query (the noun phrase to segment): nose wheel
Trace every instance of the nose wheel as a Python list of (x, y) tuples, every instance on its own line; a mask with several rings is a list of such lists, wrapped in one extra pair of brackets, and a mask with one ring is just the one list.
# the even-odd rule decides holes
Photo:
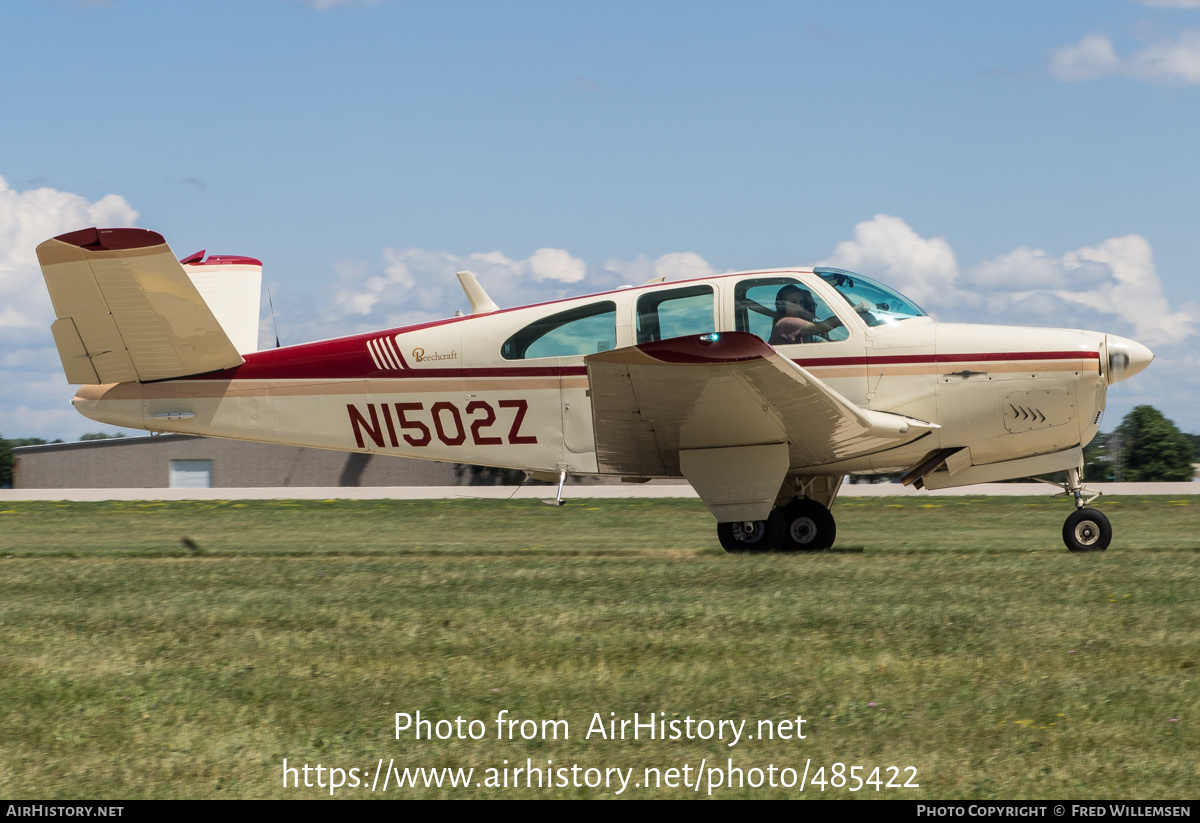
[(1112, 538), (1112, 529), (1107, 517), (1099, 509), (1081, 508), (1072, 513), (1063, 525), (1063, 539), (1068, 549), (1073, 552), (1097, 552), (1106, 550)]
[(1086, 506), (1099, 496), (1099, 492), (1091, 492), (1082, 486), (1080, 469), (1069, 469), (1067, 483), (1061, 484), (1064, 491), (1055, 497), (1071, 496), (1074, 500), (1076, 509), (1065, 521), (1062, 532), (1064, 542), (1069, 551), (1076, 553), (1106, 551), (1112, 539), (1112, 527), (1107, 517), (1100, 511)]

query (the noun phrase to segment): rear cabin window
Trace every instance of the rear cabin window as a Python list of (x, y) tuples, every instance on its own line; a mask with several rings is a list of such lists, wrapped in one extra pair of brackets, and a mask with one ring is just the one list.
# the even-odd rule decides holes
[(701, 285), (664, 291), (657, 291), (641, 296), (637, 302), (637, 340), (639, 344), (677, 337), (704, 334), (715, 331), (714, 292), (711, 286)]
[(517, 360), (584, 355), (610, 350), (616, 347), (616, 305), (609, 300), (550, 315), (531, 323), (507, 339), (501, 347), (501, 356), (507, 360)]

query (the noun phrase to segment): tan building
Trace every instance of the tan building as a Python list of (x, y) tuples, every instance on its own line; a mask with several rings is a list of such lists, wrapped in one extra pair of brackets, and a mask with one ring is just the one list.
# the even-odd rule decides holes
[(491, 475), (473, 475), (467, 467), (390, 456), (343, 452), (181, 435), (160, 435), (19, 447), (14, 449), (13, 488), (202, 488), (436, 486), (489, 484), (496, 481)]

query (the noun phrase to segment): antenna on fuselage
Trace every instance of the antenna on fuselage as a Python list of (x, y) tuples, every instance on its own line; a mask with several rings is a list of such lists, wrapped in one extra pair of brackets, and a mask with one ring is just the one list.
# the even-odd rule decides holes
[(270, 289), (268, 286), (268, 299), (275, 335), (275, 348), (281, 348), (277, 324), (273, 307), (273, 301), (271, 295)]
[(468, 271), (458, 271), (456, 275), (469, 301), (472, 314), (481, 314), (493, 312), (499, 309), (498, 305), (489, 297), (472, 272)]

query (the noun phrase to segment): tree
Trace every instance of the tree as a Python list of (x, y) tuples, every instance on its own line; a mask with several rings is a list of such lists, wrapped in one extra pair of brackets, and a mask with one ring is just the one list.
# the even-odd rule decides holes
[[(47, 444), (47, 441), (41, 438), (27, 438), (5, 439), (0, 435), (0, 488), (11, 488), (13, 480), (13, 468), (14, 464), (12, 452), (12, 447)], [(62, 440), (55, 440), (54, 443), (60, 443)]]
[[(1120, 439), (1120, 455), (1118, 469), (1122, 469), (1123, 479), (1130, 482), (1191, 481), (1194, 475), (1193, 463), (1194, 457), (1191, 440), (1156, 409), (1145, 404), (1136, 407), (1125, 417), (1115, 433)], [(1114, 457), (1111, 436), (1108, 451), (1110, 459)]]
[(44, 444), (48, 441), (38, 438), (27, 438), (5, 439), (0, 435), (0, 488), (12, 488), (14, 461), (12, 447)]
[(1100, 432), (1084, 447), (1085, 479), (1090, 482), (1113, 482), (1115, 478), (1114, 469), (1114, 460), (1119, 457), (1119, 435), (1115, 432), (1107, 434)]

